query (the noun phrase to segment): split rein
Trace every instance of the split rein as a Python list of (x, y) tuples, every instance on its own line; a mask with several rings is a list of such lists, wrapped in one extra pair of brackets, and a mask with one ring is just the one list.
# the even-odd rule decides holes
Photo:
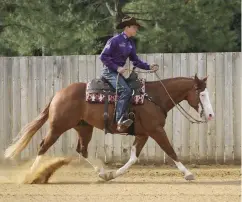
[[(159, 76), (156, 71), (150, 70), (147, 71), (133, 70), (134, 71), (137, 73), (155, 73), (155, 74), (158, 79), (160, 83), (163, 87), (170, 99), (174, 105), (181, 113), (186, 119), (187, 117), (187, 120), (193, 124), (194, 123), (200, 124), (201, 123), (206, 123), (206, 121), (204, 121), (198, 120), (193, 117), (187, 112), (186, 111), (179, 103), (177, 104), (174, 101), (167, 90), (165, 86), (162, 82), (160, 77)], [(201, 103), (202, 111), (201, 113), (203, 113), (204, 110), (201, 101), (199, 102)], [(177, 105), (183, 110), (183, 112), (179, 109)], [(159, 106), (158, 104), (153, 101), (151, 101), (155, 104)], [(195, 121), (190, 120), (187, 116), (188, 116), (192, 119)], [(199, 99), (200, 100), (200, 97)]]

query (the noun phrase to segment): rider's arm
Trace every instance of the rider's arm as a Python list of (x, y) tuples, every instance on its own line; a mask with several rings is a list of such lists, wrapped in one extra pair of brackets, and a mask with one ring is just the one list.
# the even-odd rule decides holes
[(114, 64), (112, 60), (112, 53), (115, 52), (117, 41), (116, 43), (116, 38), (111, 38), (113, 39), (109, 39), (106, 44), (101, 54), (100, 55), (100, 59), (103, 63), (106, 66), (111, 69), (115, 71), (117, 71), (118, 67), (118, 65)]
[(141, 69), (150, 70), (150, 65), (147, 64), (147, 63), (140, 60), (137, 55), (136, 52), (135, 44), (132, 42), (131, 45), (132, 43), (132, 48), (129, 58), (131, 62), (132, 60), (133, 66), (137, 67)]

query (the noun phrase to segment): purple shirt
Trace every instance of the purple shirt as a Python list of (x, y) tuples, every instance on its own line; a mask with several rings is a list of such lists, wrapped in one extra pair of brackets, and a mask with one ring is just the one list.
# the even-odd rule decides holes
[(148, 70), (150, 69), (150, 66), (146, 63), (140, 60), (137, 55), (135, 45), (133, 41), (127, 37), (125, 33), (122, 32), (108, 40), (100, 56), (100, 59), (106, 67), (115, 71), (117, 71), (118, 66), (119, 67), (123, 67), (125, 64), (128, 57), (133, 64), (133, 66), (143, 69)]

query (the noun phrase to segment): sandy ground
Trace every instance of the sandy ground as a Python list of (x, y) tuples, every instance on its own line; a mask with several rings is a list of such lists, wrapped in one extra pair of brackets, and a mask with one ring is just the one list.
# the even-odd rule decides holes
[[(29, 163), (23, 165), (13, 166), (0, 165), (0, 201), (7, 202), (12, 202), (16, 201), (20, 202), (39, 201), (68, 201), (72, 202), (79, 201), (91, 201), (120, 202), (132, 201), (134, 202), (153, 201), (194, 202), (211, 202), (215, 201), (222, 202), (229, 201), (235, 202), (240, 201), (241, 189), (240, 166), (198, 166), (186, 165), (195, 174), (196, 180), (192, 182), (188, 182), (184, 180), (182, 175), (175, 167), (165, 166), (157, 167), (136, 165), (131, 168), (127, 174), (108, 182), (101, 180), (90, 166), (85, 163), (74, 162), (61, 168), (51, 177), (49, 184), (34, 185), (24, 184), (19, 184), (20, 180), (24, 177), (26, 172), (30, 165)], [(115, 167), (108, 167), (109, 170), (118, 169)]]

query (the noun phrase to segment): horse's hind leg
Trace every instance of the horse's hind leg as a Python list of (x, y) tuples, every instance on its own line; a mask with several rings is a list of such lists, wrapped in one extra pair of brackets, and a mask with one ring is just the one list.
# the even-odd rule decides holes
[(77, 146), (76, 151), (80, 154), (85, 158), (89, 157), (88, 156), (88, 145), (92, 137), (93, 130), (93, 126), (89, 125), (79, 125), (73, 128), (77, 131), (79, 137)]
[(54, 144), (64, 131), (62, 132), (59, 131), (52, 128), (51, 127), (48, 132), (46, 137), (44, 138), (40, 144), (40, 148), (38, 152), (38, 154), (34, 162), (31, 167), (31, 172), (33, 172), (38, 166), (40, 162), (43, 157), (43, 156), (52, 145)]
[[(102, 165), (97, 165), (97, 162), (94, 163), (89, 157), (88, 159), (88, 145), (91, 140), (93, 131), (93, 126), (86, 124), (88, 125), (79, 125), (73, 128), (77, 131), (79, 137), (77, 146), (76, 151), (80, 154), (78, 155), (82, 155), (82, 156), (97, 172), (104, 169)], [(98, 164), (100, 164), (99, 162)]]
[(150, 137), (152, 137), (165, 152), (174, 162), (180, 171), (185, 175), (185, 179), (188, 180), (194, 180), (194, 177), (192, 173), (180, 162), (176, 154), (169, 141), (165, 131), (162, 127), (158, 127), (154, 132), (150, 132)]

